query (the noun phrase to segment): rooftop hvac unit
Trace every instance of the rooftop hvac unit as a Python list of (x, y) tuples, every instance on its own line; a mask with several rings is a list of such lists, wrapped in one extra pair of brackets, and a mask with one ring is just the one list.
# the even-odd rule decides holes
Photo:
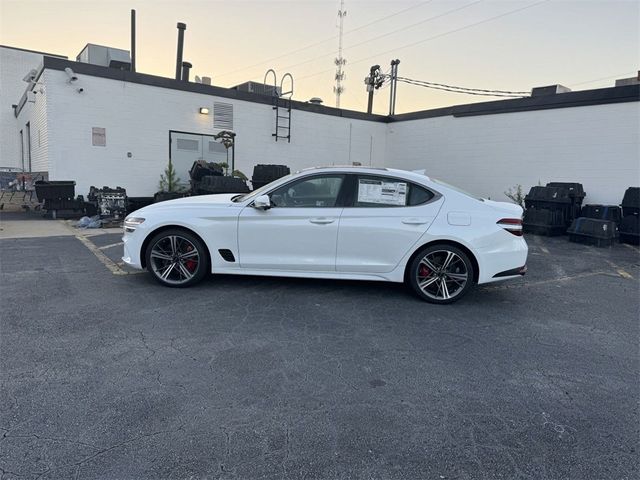
[(87, 44), (84, 49), (80, 52), (76, 58), (76, 61), (80, 62), (123, 70), (130, 70), (131, 66), (130, 51), (115, 48), (91, 44)]
[(542, 96), (559, 94), (571, 92), (571, 89), (559, 84), (552, 85), (532, 88), (531, 92), (531, 96), (534, 97)]
[(275, 95), (280, 97), (281, 91), (280, 87), (275, 87), (271, 85), (250, 81), (232, 87), (234, 90), (247, 92), (261, 95), (265, 95), (274, 96), (274, 88), (275, 88)]

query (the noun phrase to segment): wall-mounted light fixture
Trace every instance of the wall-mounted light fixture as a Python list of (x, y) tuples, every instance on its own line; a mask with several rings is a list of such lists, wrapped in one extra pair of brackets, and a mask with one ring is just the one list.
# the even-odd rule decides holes
[(209, 108), (207, 107), (200, 107), (199, 112), (200, 114), (207, 115), (209, 114)]

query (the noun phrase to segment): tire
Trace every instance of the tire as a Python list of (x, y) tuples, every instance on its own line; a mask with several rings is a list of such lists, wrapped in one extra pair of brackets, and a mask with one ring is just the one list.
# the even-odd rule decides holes
[(172, 229), (161, 232), (153, 237), (149, 243), (145, 253), (147, 269), (158, 282), (166, 287), (182, 288), (194, 285), (201, 281), (208, 274), (209, 264), (208, 252), (203, 242), (190, 232), (180, 229)]
[(428, 302), (436, 304), (448, 304), (458, 301), (472, 288), (474, 281), (474, 267), (468, 255), (459, 248), (446, 244), (436, 244), (425, 248), (416, 255), (409, 268), (407, 281), (419, 297)]

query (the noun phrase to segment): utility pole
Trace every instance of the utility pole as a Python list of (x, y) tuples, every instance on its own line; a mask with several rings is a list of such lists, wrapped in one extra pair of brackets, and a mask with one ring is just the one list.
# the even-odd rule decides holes
[(344, 30), (343, 26), (344, 22), (344, 18), (347, 14), (347, 12), (344, 8), (344, 0), (341, 0), (340, 4), (340, 8), (338, 12), (339, 26), (339, 36), (338, 55), (334, 61), (337, 68), (335, 76), (336, 84), (333, 89), (336, 96), (336, 107), (340, 108), (340, 97), (344, 90), (342, 83), (345, 78), (345, 74), (343, 70), (346, 60), (343, 56), (343, 36)]
[(368, 95), (368, 102), (367, 113), (372, 113), (374, 92), (375, 89), (379, 89), (382, 85), (384, 81), (384, 77), (380, 73), (380, 65), (371, 66), (369, 76), (365, 77), (364, 81)]
[(399, 58), (391, 61), (390, 86), (390, 91), (389, 114), (390, 116), (395, 114), (396, 93), (397, 85), (397, 69), (400, 62)]

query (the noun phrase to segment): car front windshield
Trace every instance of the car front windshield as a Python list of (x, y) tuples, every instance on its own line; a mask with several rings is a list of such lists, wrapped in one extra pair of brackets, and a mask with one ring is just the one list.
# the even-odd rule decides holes
[(263, 194), (270, 189), (271, 189), (274, 183), (291, 177), (295, 174), (291, 174), (280, 178), (246, 194), (237, 196), (232, 198), (232, 202), (239, 202), (250, 201)]

